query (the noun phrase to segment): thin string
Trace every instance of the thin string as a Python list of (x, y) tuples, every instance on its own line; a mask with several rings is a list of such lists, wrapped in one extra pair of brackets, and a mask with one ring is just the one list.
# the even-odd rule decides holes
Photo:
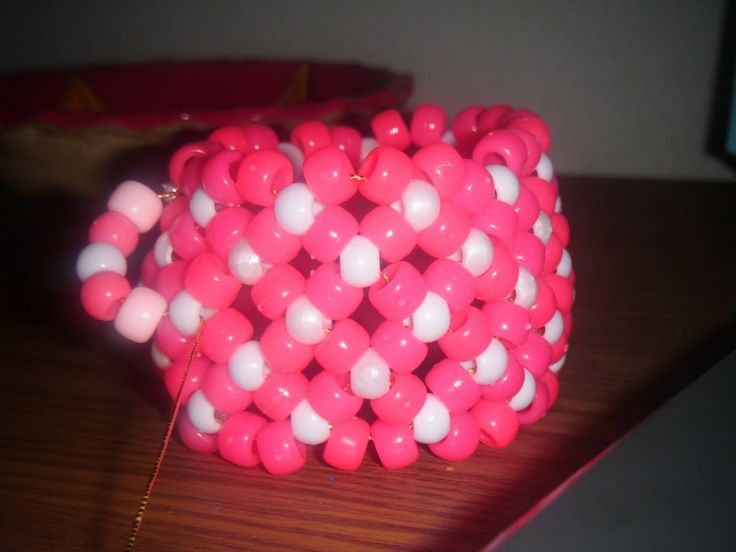
[(195, 337), (193, 348), (189, 355), (187, 364), (177, 394), (173, 411), (168, 423), (161, 445), (160, 449), (151, 472), (137, 511), (125, 551), (131, 552), (135, 545), (136, 539), (141, 527), (148, 502), (152, 493), (159, 474), (162, 463), (169, 446), (182, 401), (184, 387), (189, 375), (191, 365), (199, 350), (201, 330), (201, 324)]

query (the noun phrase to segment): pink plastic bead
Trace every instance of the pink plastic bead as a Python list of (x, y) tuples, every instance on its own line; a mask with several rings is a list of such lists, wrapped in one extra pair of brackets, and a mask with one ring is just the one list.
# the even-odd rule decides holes
[(386, 267), (383, 272), (386, 278), (381, 278), (369, 288), (368, 296), (371, 303), (382, 316), (388, 319), (402, 320), (410, 315), (417, 309), (424, 299), (427, 291), (421, 273), (410, 263), (402, 261)]
[(464, 160), (465, 170), (465, 175), (458, 187), (452, 195), (450, 199), (455, 203), (464, 209), (466, 213), (470, 216), (476, 215), (485, 212), (495, 195), (493, 184), (490, 175), (485, 167), (469, 159)]
[(359, 358), (363, 355), (370, 345), (370, 338), (363, 326), (354, 320), (349, 318), (336, 323), (327, 337), (315, 347), (314, 354), (316, 360), (324, 369), (335, 374), (347, 373)]
[(563, 333), (563, 334), (556, 342), (552, 344), (552, 357), (551, 362), (554, 363), (560, 360), (567, 352), (569, 347), (567, 334)]
[(506, 120), (502, 121), (505, 127), (511, 129), (523, 129), (533, 136), (543, 152), (548, 153), (551, 145), (551, 137), (549, 129), (545, 123), (540, 118), (535, 116), (529, 112), (524, 113), (520, 113), (520, 110), (514, 110), (514, 112), (509, 112), (506, 116)]
[(238, 205), (244, 201), (237, 185), (237, 177), (239, 168), (245, 156), (242, 151), (225, 150), (214, 154), (208, 157), (203, 166), (202, 173), (202, 185), (206, 193), (215, 201), (224, 205)]
[(353, 166), (347, 154), (336, 146), (328, 146), (318, 150), (306, 158), (303, 165), (303, 172), (306, 184), (319, 202), (329, 205), (336, 205), (348, 200), (354, 195), (357, 189), (357, 182), (352, 178), (355, 173)]
[(81, 302), (86, 312), (95, 319), (106, 321), (111, 321), (115, 318), (124, 300), (131, 293), (131, 287), (127, 279), (116, 272), (108, 271), (101, 271), (92, 275), (83, 283), (81, 291)]
[(565, 216), (559, 213), (555, 213), (551, 218), (554, 233), (558, 236), (564, 248), (569, 244), (570, 236), (570, 231), (569, 224)]
[(280, 189), (292, 183), (293, 179), (293, 168), (287, 157), (277, 151), (269, 150), (260, 150), (246, 156), (240, 165), (237, 174), (236, 185), (241, 197), (246, 201), (256, 205), (267, 207), (272, 206), (275, 200), (275, 196)]
[(503, 448), (509, 445), (515, 438), (519, 428), (519, 423), (517, 415), (508, 404), (502, 403), (495, 403), (481, 398), (472, 409), (471, 412), (480, 426), (480, 441), (488, 446), (495, 448)]
[(542, 328), (552, 317), (557, 307), (557, 305), (554, 293), (544, 279), (537, 280), (538, 289), (537, 296), (535, 303), (529, 308), (530, 322), (533, 328)]
[(160, 227), (162, 231), (166, 231), (170, 229), (173, 224), (183, 212), (188, 211), (189, 201), (187, 197), (183, 196), (180, 196), (168, 202), (164, 207), (159, 222)]
[(518, 128), (510, 127), (509, 130), (517, 135), (521, 139), (524, 144), (526, 152), (526, 160), (521, 170), (520, 176), (528, 176), (533, 174), (539, 162), (542, 153), (539, 145), (534, 136), (522, 128)]
[(365, 181), (360, 183), (359, 189), (363, 196), (375, 203), (388, 205), (399, 199), (408, 185), (413, 173), (413, 167), (411, 159), (400, 150), (389, 146), (377, 146), (364, 160), (359, 171), (359, 175), (365, 178)]
[(396, 262), (406, 257), (414, 248), (416, 244), (416, 232), (403, 216), (391, 207), (384, 205), (379, 205), (364, 216), (360, 224), (360, 233), (368, 238), (378, 247), (381, 257), (389, 262)]
[(451, 413), (465, 412), (481, 397), (481, 389), (466, 369), (457, 362), (449, 359), (445, 359), (434, 365), (426, 375), (426, 383), (431, 392), (446, 406)]
[(499, 200), (492, 199), (485, 211), (475, 214), (472, 219), (472, 225), (489, 235), (496, 237), (506, 245), (510, 245), (517, 233), (518, 221), (518, 217), (513, 207)]
[(432, 225), (417, 234), (417, 244), (427, 253), (438, 258), (444, 258), (456, 252), (461, 246), (467, 237), (471, 228), (469, 219), (462, 208), (448, 201), (444, 201), (441, 206), (439, 216)]
[(521, 185), (531, 190), (534, 194), (542, 210), (551, 216), (554, 211), (557, 195), (550, 183), (537, 177), (529, 176), (521, 178), (520, 181)]
[(307, 392), (307, 398), (315, 411), (323, 418), (333, 423), (347, 421), (357, 414), (363, 404), (363, 399), (353, 394), (349, 389), (350, 378), (349, 374), (335, 374), (324, 370), (313, 377), (309, 384)]
[(201, 351), (215, 362), (222, 363), (227, 362), (235, 349), (241, 344), (250, 339), (253, 333), (253, 327), (249, 320), (237, 310), (230, 308), (226, 308), (211, 316), (203, 324), (200, 342)]
[(159, 272), (159, 268), (156, 262), (154, 253), (151, 249), (144, 257), (142, 262), (140, 280), (141, 284), (146, 287), (154, 287), (156, 278)]
[(327, 206), (316, 218), (314, 222), (308, 230), (302, 237), (302, 243), (305, 250), (322, 263), (327, 263), (335, 261), (347, 243), (358, 233), (359, 225), (354, 216), (344, 208), (337, 206)]
[(446, 123), (446, 114), (444, 110), (437, 105), (429, 104), (424, 104), (417, 107), (414, 112), (411, 121), (410, 128), (411, 138), (414, 143), (421, 147), (441, 140), (445, 131)]
[(380, 113), (372, 118), (371, 123), (371, 128), (376, 139), (380, 144), (390, 146), (401, 150), (405, 150), (411, 145), (411, 136), (401, 115), (396, 109), (390, 109)]
[(320, 121), (306, 121), (296, 126), (291, 133), (290, 142), (301, 150), (305, 158), (309, 157), (313, 153), (321, 149), (332, 145), (332, 139), (331, 134), (327, 126)]
[(406, 426), (392, 426), (379, 419), (374, 422), (371, 426), (371, 434), (372, 440), (382, 465), (388, 469), (398, 469), (406, 467), (415, 462), (418, 458), (418, 446), (414, 440), (412, 431)]
[(362, 137), (357, 130), (346, 126), (336, 126), (331, 128), (331, 133), (332, 143), (340, 149), (345, 152), (353, 167), (359, 166), (362, 144)]
[(477, 105), (472, 105), (459, 112), (455, 118), (452, 125), (452, 131), (461, 154), (465, 156), (472, 150), (479, 137), (479, 129), (478, 125), (479, 117), (484, 113), (484, 107)]
[(181, 175), (181, 181), (178, 189), (187, 199), (191, 198), (197, 189), (201, 186), (204, 167), (207, 157), (199, 156), (191, 158), (184, 167), (184, 169)]
[(286, 329), (285, 321), (283, 318), (271, 322), (266, 328), (261, 338), (260, 343), (264, 358), (274, 370), (285, 373), (302, 371), (310, 363), (313, 357), (313, 346), (302, 344), (291, 337)]
[(437, 259), (431, 263), (424, 273), (424, 280), (428, 291), (432, 291), (444, 298), (452, 312), (464, 312), (474, 299), (476, 288), (475, 278), (460, 264), (448, 259)]
[(169, 231), (171, 243), (175, 253), (185, 260), (190, 261), (195, 257), (207, 251), (207, 246), (205, 238), (198, 228), (190, 212), (185, 210), (176, 220), (172, 225)]
[(425, 146), (415, 153), (412, 160), (415, 167), (429, 178), (441, 198), (446, 198), (454, 194), (459, 188), (465, 176), (465, 162), (455, 148), (442, 142), (435, 143)]
[(563, 313), (570, 312), (573, 302), (573, 288), (570, 280), (556, 274), (549, 274), (544, 277), (545, 281), (553, 291), (558, 309)]
[(548, 242), (545, 247), (545, 258), (542, 273), (545, 274), (549, 274), (555, 271), (562, 257), (563, 251), (563, 247), (561, 241), (554, 232), (550, 237)]
[(121, 335), (135, 342), (140, 343), (148, 341), (154, 333), (161, 319), (167, 308), (166, 300), (158, 293), (148, 287), (137, 287), (132, 289), (123, 302), (115, 317), (114, 326)]
[(116, 246), (127, 258), (136, 248), (139, 240), (139, 231), (136, 225), (127, 217), (119, 213), (112, 211), (108, 211), (97, 218), (92, 224), (89, 231), (89, 240), (91, 243), (102, 242), (109, 243)]
[(211, 253), (203, 253), (192, 260), (186, 272), (184, 282), (185, 288), (193, 298), (206, 307), (220, 309), (230, 306), (237, 296), (242, 286), (241, 282), (232, 276), (230, 274), (225, 261)]
[(416, 369), (424, 360), (428, 353), (428, 347), (426, 343), (419, 341), (399, 320), (386, 320), (374, 332), (371, 339), (371, 345), (396, 373), (408, 373)]
[(546, 413), (549, 407), (549, 391), (546, 385), (538, 383), (536, 393), (532, 402), (527, 408), (517, 413), (518, 420), (521, 425), (526, 425), (534, 423), (541, 419)]
[(438, 344), (448, 358), (457, 361), (465, 361), (474, 359), (486, 349), (492, 338), (487, 319), (480, 310), (474, 307), (468, 307), (465, 319), (461, 325), (454, 327), (438, 340)]
[(297, 255), (301, 247), (301, 243), (299, 237), (287, 232), (278, 224), (272, 208), (264, 208), (254, 216), (246, 232), (246, 237), (252, 248), (263, 261), (269, 264), (276, 264), (289, 262)]
[(168, 317), (164, 317), (159, 325), (156, 335), (155, 342), (159, 349), (171, 360), (175, 361), (189, 355), (194, 347), (192, 338), (183, 335), (176, 330)]
[(243, 130), (249, 145), (249, 151), (253, 152), (261, 150), (273, 150), (277, 149), (279, 142), (276, 132), (268, 126), (257, 124), (247, 124)]
[(512, 241), (510, 247), (510, 252), (520, 266), (524, 267), (537, 277), (541, 276), (544, 263), (545, 247), (541, 240), (531, 233), (525, 232), (519, 232)]
[(256, 438), (259, 433), (268, 423), (267, 419), (250, 412), (241, 412), (230, 416), (223, 423), (217, 437), (217, 445), (220, 455), (226, 460), (234, 464), (245, 467), (255, 467), (261, 462), (256, 445)]
[(540, 209), (538, 202), (532, 191), (521, 184), (519, 191), (519, 196), (513, 207), (518, 217), (518, 231), (529, 231), (539, 215)]
[(204, 378), (202, 389), (208, 401), (214, 406), (216, 410), (229, 414), (234, 414), (243, 410), (252, 402), (252, 392), (245, 390), (234, 383), (229, 374), (227, 365), (223, 364), (217, 364), (210, 368)]
[(187, 414), (179, 417), (177, 425), (179, 437), (187, 448), (196, 452), (203, 453), (211, 453), (217, 450), (217, 434), (202, 433), (193, 426)]
[(363, 290), (349, 285), (341, 278), (339, 267), (333, 263), (320, 265), (310, 276), (305, 285), (305, 294), (312, 304), (331, 320), (341, 320), (350, 316), (357, 308), (363, 300)]
[(525, 341), (531, 326), (528, 311), (525, 309), (513, 303), (506, 301), (487, 302), (482, 309), (483, 314), (487, 317), (490, 330), (493, 335), (507, 342), (517, 346)]
[(423, 381), (415, 375), (410, 373), (394, 373), (393, 382), (387, 394), (370, 401), (372, 410), (381, 420), (390, 425), (408, 425), (419, 412), (424, 404), (427, 394), (427, 389)]
[(273, 475), (286, 475), (300, 469), (306, 462), (307, 453), (305, 445), (294, 438), (292, 434), (290, 422), (285, 420), (268, 423), (257, 435), (256, 440), (258, 453), (266, 470)]
[(168, 171), (172, 184), (178, 188), (182, 189), (182, 178), (188, 164), (199, 161), (201, 163), (203, 157), (223, 149), (219, 144), (209, 141), (201, 141), (184, 145), (176, 151), (169, 162)]
[[(190, 395), (195, 391), (201, 387), (204, 377), (211, 365), (210, 361), (204, 357), (199, 356), (192, 359), (188, 375), (183, 384), (181, 404), (186, 404)], [(164, 381), (169, 395), (175, 400), (182, 384), (189, 360), (189, 354), (184, 357), (176, 360), (169, 365), (164, 374)]]
[(333, 425), (323, 453), (323, 458), (327, 464), (336, 468), (349, 471), (356, 470), (361, 464), (366, 452), (370, 434), (370, 427), (367, 422), (359, 418), (354, 418)]
[(240, 239), (244, 238), (248, 226), (252, 218), (252, 214), (244, 208), (238, 207), (229, 207), (221, 210), (212, 218), (206, 230), (206, 241), (210, 251), (222, 259), (227, 261), (230, 250)]
[(154, 289), (163, 296), (168, 303), (178, 293), (184, 288), (184, 283), (185, 275), (189, 265), (184, 261), (175, 261), (158, 269), (154, 281)]
[(496, 104), (484, 110), (480, 115), (478, 119), (479, 132), (484, 135), (499, 128), (500, 122), (506, 113), (511, 112), (511, 106), (504, 104)]
[(475, 417), (469, 412), (459, 412), (450, 414), (450, 430), (447, 436), (442, 441), (429, 445), (430, 451), (440, 458), (450, 461), (459, 461), (469, 458), (476, 450), (479, 443), (480, 431), (480, 427)]
[(552, 407), (556, 402), (558, 397), (559, 391), (559, 383), (556, 375), (548, 371), (542, 378), (541, 382), (547, 389), (549, 394), (549, 398), (548, 409)]
[(521, 389), (524, 379), (524, 372), (523, 368), (514, 355), (509, 355), (508, 360), (507, 368), (503, 375), (495, 382), (492, 384), (480, 386), (483, 398), (495, 402), (504, 402), (510, 400)]
[(162, 202), (154, 191), (137, 181), (128, 180), (118, 186), (110, 197), (107, 203), (108, 210), (120, 213), (134, 223), (140, 233), (144, 233), (151, 229), (158, 221), (163, 209)]
[(506, 130), (497, 130), (488, 134), (481, 138), (473, 150), (472, 159), (476, 162), (484, 166), (491, 164), (504, 164), (517, 176), (521, 176), (523, 167), (527, 158), (526, 149), (523, 141), (513, 132)]
[(306, 395), (309, 382), (305, 376), (299, 372), (291, 373), (284, 373), (272, 371), (260, 387), (253, 393), (253, 402), (263, 414), (273, 420), (284, 420), (289, 416), (296, 406)]
[(261, 314), (272, 320), (282, 317), (290, 303), (299, 296), (303, 294), (305, 283), (304, 276), (290, 264), (280, 264), (269, 269), (251, 289), (251, 295), (253, 303)]
[(514, 288), (518, 278), (519, 271), (519, 267), (505, 247), (499, 242), (492, 238), (494, 249), (493, 260), (490, 267), (486, 272), (476, 279), (476, 294), (479, 299), (487, 301), (491, 301), (507, 298)]
[(552, 348), (548, 342), (540, 335), (534, 332), (530, 332), (525, 342), (520, 345), (513, 351), (516, 357), (522, 366), (527, 368), (537, 379), (541, 378), (547, 371), (551, 362), (552, 352)]
[(226, 126), (217, 129), (209, 135), (207, 139), (212, 142), (216, 143), (228, 150), (235, 150), (239, 152), (245, 152), (249, 151), (249, 142), (247, 137), (243, 128), (234, 126)]

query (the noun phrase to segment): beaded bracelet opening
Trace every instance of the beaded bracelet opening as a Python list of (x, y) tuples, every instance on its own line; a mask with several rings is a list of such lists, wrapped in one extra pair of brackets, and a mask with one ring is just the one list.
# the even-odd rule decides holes
[[(198, 452), (216, 452), (227, 461), (246, 467), (261, 465), (271, 474), (284, 475), (299, 469), (307, 460), (307, 445), (318, 445), (326, 464), (350, 471), (359, 468), (370, 443), (385, 468), (403, 468), (417, 460), (421, 443), (440, 458), (453, 461), (469, 458), (481, 443), (494, 448), (509, 446), (521, 426), (539, 420), (557, 399), (557, 373), (564, 365), (572, 322), (574, 274), (567, 248), (570, 236), (549, 156), (550, 135), (546, 124), (532, 112), (503, 105), (468, 107), (447, 127), (445, 111), (431, 104), (417, 107), (408, 125), (395, 109), (380, 113), (371, 122), (373, 136), (363, 137), (356, 129), (310, 121), (297, 125), (285, 143), (267, 126), (223, 127), (204, 140), (181, 147), (169, 161), (170, 184), (157, 192), (134, 180), (121, 183), (89, 230), (90, 243), (77, 258), (82, 304), (91, 317), (112, 322), (123, 336), (140, 343), (152, 340), (152, 357), (168, 391), (183, 404), (177, 432), (186, 446)], [(139, 235), (159, 226), (161, 232), (143, 261), (140, 283), (134, 288), (126, 278), (128, 256), (138, 247)]]

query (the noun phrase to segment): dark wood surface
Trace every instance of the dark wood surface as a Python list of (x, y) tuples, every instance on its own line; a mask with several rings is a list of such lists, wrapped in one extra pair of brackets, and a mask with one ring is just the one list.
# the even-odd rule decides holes
[[(563, 205), (574, 232), (571, 247), (577, 278), (577, 299), (569, 359), (561, 374), (561, 395), (554, 409), (539, 423), (523, 429), (514, 445), (500, 452), (483, 447), (469, 460), (451, 465), (422, 450), (418, 463), (401, 471), (385, 471), (370, 453), (357, 473), (344, 473), (325, 466), (312, 451), (304, 470), (280, 479), (257, 469), (239, 469), (214, 456), (194, 454), (175, 441), (168, 452), (137, 543), (139, 550), (391, 550), (439, 551), (479, 549), (610, 443), (736, 346), (736, 184), (579, 178), (562, 179)], [(3, 550), (122, 550), (166, 424), (170, 405), (149, 360), (147, 348), (122, 342), (107, 325), (87, 320), (77, 304), (78, 285), (72, 273), (75, 253), (85, 242), (85, 229), (102, 204), (65, 197), (29, 196), (4, 191), (2, 236), (4, 254), (0, 319), (0, 545)]]

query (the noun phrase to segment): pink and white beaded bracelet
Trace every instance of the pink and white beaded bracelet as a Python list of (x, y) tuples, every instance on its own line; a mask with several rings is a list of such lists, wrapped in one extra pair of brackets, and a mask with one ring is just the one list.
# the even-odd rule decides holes
[[(564, 363), (571, 324), (574, 276), (567, 248), (569, 232), (549, 158), (550, 136), (546, 124), (531, 112), (502, 105), (465, 108), (447, 130), (445, 112), (435, 105), (418, 106), (408, 127), (395, 109), (378, 114), (371, 122), (374, 137), (363, 137), (352, 128), (311, 121), (297, 125), (288, 142), (280, 142), (272, 129), (259, 125), (220, 128), (203, 141), (181, 147), (169, 162), (171, 185), (160, 194), (135, 181), (122, 182), (110, 197), (107, 212), (95, 220), (77, 264), (83, 306), (95, 319), (111, 320), (122, 335), (139, 343), (153, 338), (152, 356), (173, 398), (180, 392), (186, 411), (177, 422), (182, 442), (198, 452), (218, 452), (224, 459), (241, 466), (263, 465), (272, 474), (288, 474), (306, 463), (306, 445), (320, 445), (325, 463), (349, 471), (360, 467), (370, 440), (385, 468), (402, 468), (416, 461), (420, 442), (442, 459), (467, 459), (480, 443), (503, 448), (513, 441), (521, 424), (537, 422), (557, 399), (557, 373)], [(137, 247), (139, 236), (160, 223), (161, 233), (143, 262), (141, 283), (134, 289), (126, 278), (126, 259)]]

